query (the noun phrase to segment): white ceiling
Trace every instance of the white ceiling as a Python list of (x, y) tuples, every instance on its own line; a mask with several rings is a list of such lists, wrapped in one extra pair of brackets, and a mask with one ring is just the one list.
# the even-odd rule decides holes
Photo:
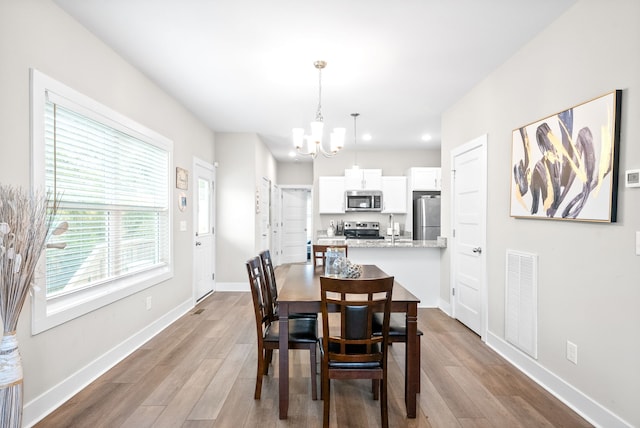
[[(61, 7), (182, 103), (216, 132), (238, 132), (257, 133), (279, 160), (290, 160), (292, 127), (305, 127), (314, 118), (318, 100), (318, 73), (312, 62), (324, 59), (328, 64), (322, 74), (322, 110), (326, 128), (347, 127), (346, 147), (354, 145), (353, 112), (359, 112), (357, 149), (440, 147), (440, 114), (559, 16), (577, 0), (326, 0), (313, 2), (293, 0), (53, 0)], [(433, 136), (432, 142), (426, 143), (419, 139), (425, 132)], [(369, 132), (374, 139), (365, 143), (360, 137)]]

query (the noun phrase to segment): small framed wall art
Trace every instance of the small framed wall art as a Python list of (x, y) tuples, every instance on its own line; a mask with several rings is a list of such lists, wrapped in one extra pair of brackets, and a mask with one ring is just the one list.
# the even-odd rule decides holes
[(178, 167), (176, 167), (176, 188), (183, 190), (188, 190), (188, 170)]
[(616, 90), (514, 130), (512, 136), (511, 185), (510, 213), (512, 217), (569, 220), (600, 222), (616, 222), (620, 128), (621, 90)]

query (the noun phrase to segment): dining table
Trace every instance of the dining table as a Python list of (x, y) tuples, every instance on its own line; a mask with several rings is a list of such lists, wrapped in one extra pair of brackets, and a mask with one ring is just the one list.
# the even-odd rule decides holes
[[(313, 264), (294, 264), (289, 267), (278, 295), (279, 329), (279, 419), (287, 419), (289, 400), (289, 356), (288, 347), (289, 313), (319, 313), (321, 302), (320, 278), (324, 273), (324, 267), (314, 268)], [(400, 284), (394, 280), (392, 295), (391, 312), (405, 314), (406, 331), (405, 370), (405, 401), (407, 418), (416, 418), (416, 405), (420, 382), (419, 337), (417, 333), (417, 310), (419, 299)], [(375, 265), (362, 265), (362, 272), (360, 278), (371, 279), (390, 276)]]

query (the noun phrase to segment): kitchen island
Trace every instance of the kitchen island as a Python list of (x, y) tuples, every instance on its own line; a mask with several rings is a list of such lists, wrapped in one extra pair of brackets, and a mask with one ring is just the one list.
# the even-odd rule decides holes
[(440, 296), (440, 267), (441, 249), (446, 247), (446, 239), (419, 241), (407, 238), (367, 239), (346, 239), (342, 237), (330, 237), (318, 235), (317, 243), (323, 245), (344, 244), (348, 245), (348, 258), (351, 262), (359, 264), (375, 264), (388, 274), (393, 276), (406, 288), (413, 294), (420, 299), (419, 307), (438, 307)]

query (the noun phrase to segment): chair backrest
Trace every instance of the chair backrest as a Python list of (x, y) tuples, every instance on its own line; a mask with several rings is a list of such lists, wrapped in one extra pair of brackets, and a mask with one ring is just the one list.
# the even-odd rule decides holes
[(273, 306), (270, 299), (270, 294), (267, 282), (265, 278), (260, 257), (254, 257), (246, 262), (246, 265), (249, 278), (250, 286), (254, 307), (255, 316), (259, 342), (261, 341), (273, 318)]
[(270, 294), (270, 300), (272, 304), (272, 311), (274, 315), (277, 314), (278, 298), (278, 293), (276, 281), (275, 273), (272, 261), (269, 250), (265, 250), (260, 253), (260, 257), (263, 269), (264, 276), (268, 286), (268, 290)]
[[(312, 256), (314, 268), (321, 266), (325, 266), (326, 262), (326, 253), (328, 248), (344, 248), (345, 252), (345, 257), (349, 256), (348, 255), (348, 247), (346, 244), (332, 245), (326, 245), (314, 244), (312, 247)], [(323, 263), (318, 263), (321, 261)]]
[[(347, 362), (381, 362), (386, 365), (385, 355), (388, 342), (388, 333), (392, 292), (394, 277), (387, 277), (372, 279), (358, 279), (332, 278), (321, 276), (321, 305), (323, 328), (323, 341), (326, 345), (325, 357), (332, 361)], [(383, 313), (382, 334), (374, 334), (373, 325), (373, 313)], [(340, 316), (331, 316), (330, 309), (336, 309)]]

